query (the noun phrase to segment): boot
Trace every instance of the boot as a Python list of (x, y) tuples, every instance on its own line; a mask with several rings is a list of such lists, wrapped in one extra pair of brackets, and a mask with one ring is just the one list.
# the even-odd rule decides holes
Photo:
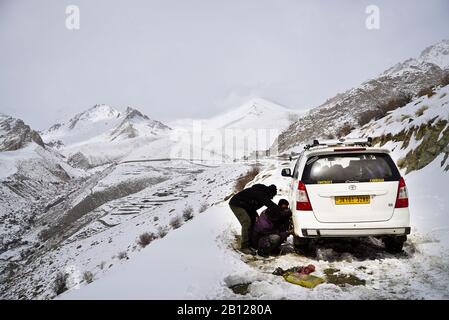
[(241, 252), (248, 255), (254, 255), (252, 256), (256, 255), (257, 251), (257, 250), (249, 246), (242, 246), (240, 250), (240, 252)]

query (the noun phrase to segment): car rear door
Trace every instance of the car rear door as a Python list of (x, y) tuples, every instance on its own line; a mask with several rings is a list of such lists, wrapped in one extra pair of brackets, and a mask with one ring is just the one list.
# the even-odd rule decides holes
[(302, 180), (306, 185), (308, 195), (315, 216), (318, 221), (331, 223), (346, 222), (366, 222), (387, 221), (392, 217), (394, 210), (400, 176), (395, 164), (388, 154), (384, 153), (355, 152), (335, 153), (312, 157), (308, 160), (304, 170)]

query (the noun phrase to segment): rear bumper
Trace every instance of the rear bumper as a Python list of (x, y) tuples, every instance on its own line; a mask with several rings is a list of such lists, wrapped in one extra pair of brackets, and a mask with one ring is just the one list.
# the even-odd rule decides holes
[(370, 236), (393, 235), (406, 235), (410, 234), (410, 227), (406, 227), (402, 228), (386, 228), (382, 229), (378, 228), (358, 229), (302, 229), (301, 232), (303, 237), (357, 237)]
[(410, 234), (410, 216), (408, 208), (400, 208), (394, 210), (392, 217), (386, 221), (360, 222), (328, 223), (319, 222), (315, 217), (312, 211), (293, 211), (293, 221), (295, 234), (300, 237), (355, 237), (372, 236), (395, 235), (405, 235)]

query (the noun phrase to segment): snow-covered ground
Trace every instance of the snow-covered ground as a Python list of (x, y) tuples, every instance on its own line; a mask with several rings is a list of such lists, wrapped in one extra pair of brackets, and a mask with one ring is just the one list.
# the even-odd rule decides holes
[[(9, 277), (14, 284), (1, 294), (5, 298), (30, 297), (45, 299), (54, 297), (53, 284), (58, 273), (69, 273), (72, 285), (83, 279), (85, 273), (92, 273), (95, 282), (122, 264), (124, 265), (138, 257), (150, 247), (165, 240), (164, 235), (173, 233), (178, 226), (173, 221), (178, 219), (182, 229), (193, 222), (184, 216), (189, 207), (194, 217), (203, 215), (203, 211), (220, 202), (231, 193), (235, 179), (243, 172), (249, 169), (249, 163), (215, 165), (181, 160), (168, 160), (164, 161), (140, 161), (107, 166), (95, 174), (76, 191), (66, 195), (64, 201), (51, 208), (46, 214), (45, 218), (48, 223), (58, 226), (57, 230), (64, 230), (61, 236), (40, 244), (32, 258), (22, 262), (20, 256), (23, 247), (0, 253), (0, 257), (4, 263), (20, 263), (22, 267)], [(155, 234), (157, 239), (143, 250), (138, 243), (139, 237), (146, 232)], [(32, 230), (22, 238), (33, 245), (36, 237), (36, 230)], [(62, 216), (61, 211), (72, 207)], [(184, 248), (183, 241), (177, 245)], [(73, 221), (72, 216), (78, 219)]]
[[(239, 232), (239, 224), (229, 209), (226, 201), (220, 201), (178, 229), (170, 232), (165, 238), (157, 240), (127, 262), (117, 266), (88, 285), (84, 283), (60, 296), (60, 299), (210, 299), (220, 298), (241, 299), (449, 299), (449, 204), (443, 187), (447, 181), (447, 176), (434, 173), (440, 159), (436, 159), (431, 165), (406, 177), (409, 186), (413, 229), (402, 254), (394, 255), (385, 253), (381, 244), (373, 239), (358, 241), (337, 241), (318, 244), (316, 253), (308, 257), (291, 253), (268, 259), (260, 259), (242, 255), (234, 249), (236, 236)], [(281, 277), (271, 274), (278, 267), (286, 268), (310, 263), (317, 267), (316, 275), (323, 276), (326, 269), (335, 268), (346, 274), (351, 274), (366, 281), (365, 285), (341, 287), (330, 283), (321, 284), (312, 290), (288, 283)], [(288, 179), (280, 176), (281, 168), (293, 164), (266, 159), (263, 163), (264, 169), (254, 181), (268, 184), (276, 183), (281, 191), (278, 197), (285, 197)], [(249, 284), (246, 295), (235, 294), (230, 288), (237, 284)], [(224, 184), (213, 191), (228, 189), (228, 185)]]

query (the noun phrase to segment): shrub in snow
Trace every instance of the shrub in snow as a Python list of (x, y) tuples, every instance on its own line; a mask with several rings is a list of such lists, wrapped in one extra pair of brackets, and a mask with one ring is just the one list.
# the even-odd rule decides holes
[(182, 218), (179, 216), (175, 216), (175, 217), (171, 219), (170, 224), (173, 229), (175, 229), (179, 228), (182, 224)]
[(92, 272), (88, 271), (85, 271), (83, 275), (83, 279), (88, 283), (94, 282), (93, 281), (93, 276)]
[(43, 229), (38, 235), (39, 240), (44, 242), (50, 238), (51, 238), (53, 232), (52, 232), (51, 228), (46, 228), (48, 229)]
[(440, 83), (441, 86), (443, 87), (447, 85), (449, 85), (449, 72), (447, 72), (443, 77)]
[(406, 163), (405, 158), (401, 158), (397, 160), (397, 164), (399, 168), (402, 168), (400, 169), (404, 168), (404, 167)]
[(69, 277), (69, 274), (61, 272), (58, 272), (54, 281), (53, 288), (54, 291), (56, 295), (59, 295), (68, 290), (67, 281)]
[(434, 92), (432, 87), (428, 87), (428, 88), (421, 89), (418, 93), (417, 96), (419, 97), (426, 96), (430, 98), (430, 97), (434, 95)]
[(201, 213), (207, 210), (209, 207), (208, 203), (202, 203), (199, 209), (199, 213)]
[(117, 255), (117, 257), (119, 260), (128, 259), (128, 256), (126, 251), (121, 251), (123, 252), (119, 252)]
[(234, 190), (236, 193), (242, 191), (248, 183), (252, 181), (259, 174), (260, 170), (259, 166), (254, 166), (244, 174), (237, 178), (237, 180), (234, 187)]
[(388, 112), (404, 106), (412, 100), (412, 96), (405, 94), (393, 98), (384, 103), (378, 105), (376, 109), (367, 110), (359, 115), (358, 122), (359, 125), (362, 126), (368, 123), (372, 120), (377, 120), (383, 118)]
[(415, 113), (416, 116), (418, 117), (422, 116), (424, 112), (428, 109), (429, 109), (429, 107), (424, 105), (425, 106), (421, 106)]
[(138, 240), (138, 244), (143, 248), (150, 244), (151, 242), (157, 238), (153, 233), (150, 233), (146, 232), (140, 235)]
[(159, 227), (158, 232), (158, 234), (159, 238), (163, 238), (167, 235), (168, 231), (166, 228)]
[(355, 128), (348, 123), (346, 123), (338, 130), (337, 135), (338, 136), (336, 137), (341, 138), (346, 136)]
[(194, 215), (193, 214), (193, 208), (190, 206), (189, 206), (185, 208), (184, 207), (183, 214), (184, 221), (189, 221), (189, 220), (193, 219)]
[(361, 127), (362, 126), (370, 122), (370, 121), (379, 117), (379, 111), (377, 110), (368, 110), (362, 113), (361, 113), (358, 119), (358, 123)]

